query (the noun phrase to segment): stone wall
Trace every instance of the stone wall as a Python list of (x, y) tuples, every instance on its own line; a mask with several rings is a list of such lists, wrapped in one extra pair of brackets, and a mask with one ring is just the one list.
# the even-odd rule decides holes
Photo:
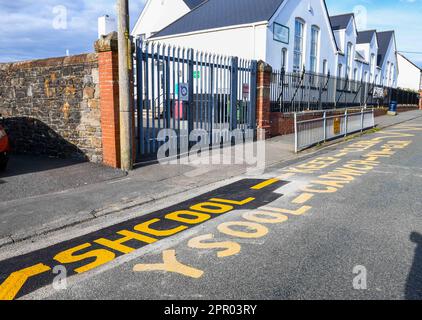
[(13, 152), (19, 153), (42, 154), (54, 157), (73, 158), (88, 160), (95, 162), (102, 162), (102, 138), (99, 85), (98, 54), (85, 54), (74, 56), (12, 63), (0, 64), (0, 112), (5, 118), (4, 123), (10, 137)]

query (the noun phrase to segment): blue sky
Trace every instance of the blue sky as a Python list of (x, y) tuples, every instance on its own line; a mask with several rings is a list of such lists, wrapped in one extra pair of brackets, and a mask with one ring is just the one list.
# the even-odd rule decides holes
[[(97, 17), (106, 14), (114, 15), (115, 11), (114, 5), (117, 0), (38, 0), (0, 0), (0, 54), (0, 62), (14, 61), (66, 55), (67, 49), (70, 54), (75, 54), (93, 51), (93, 43), (97, 36)], [(357, 11), (360, 23), (363, 27), (385, 30), (395, 29), (397, 33), (398, 49), (402, 51), (422, 52), (422, 0), (326, 0), (330, 14), (336, 14)], [(131, 11), (131, 23), (134, 24), (142, 9), (145, 0), (129, 0)], [(422, 54), (405, 54), (412, 60), (422, 66)]]

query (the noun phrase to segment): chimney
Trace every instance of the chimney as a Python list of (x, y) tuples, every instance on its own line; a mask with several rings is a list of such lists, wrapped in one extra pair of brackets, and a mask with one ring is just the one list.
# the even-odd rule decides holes
[(107, 35), (112, 32), (117, 30), (116, 20), (108, 15), (105, 15), (98, 18), (98, 39), (100, 39), (102, 35), (103, 36)]

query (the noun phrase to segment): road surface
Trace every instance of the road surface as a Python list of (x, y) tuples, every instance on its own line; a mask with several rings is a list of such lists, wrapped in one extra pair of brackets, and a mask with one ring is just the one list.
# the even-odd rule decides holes
[(63, 230), (63, 236), (47, 237), (38, 244), (22, 244), (6, 248), (0, 256), (0, 298), (13, 299), (242, 299), (422, 299), (422, 117), (330, 147), (322, 153), (288, 167), (274, 166), (258, 177), (243, 176), (234, 182), (199, 194), (190, 199), (179, 199), (147, 212), (135, 212), (131, 219), (118, 223)]

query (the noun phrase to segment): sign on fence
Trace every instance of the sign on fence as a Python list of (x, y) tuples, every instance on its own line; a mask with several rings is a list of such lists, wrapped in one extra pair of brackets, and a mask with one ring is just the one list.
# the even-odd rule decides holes
[(248, 83), (244, 83), (242, 87), (242, 95), (243, 99), (247, 99), (249, 96), (250, 91), (250, 87)]
[(338, 117), (334, 119), (334, 123), (333, 128), (334, 132), (333, 132), (335, 136), (340, 134), (341, 132), (341, 119), (342, 118)]
[(377, 99), (381, 99), (384, 98), (384, 89), (381, 87), (375, 87), (374, 90), (373, 94), (373, 98)]
[(179, 97), (180, 101), (188, 102), (189, 100), (189, 84), (187, 83), (180, 83), (179, 88)]

